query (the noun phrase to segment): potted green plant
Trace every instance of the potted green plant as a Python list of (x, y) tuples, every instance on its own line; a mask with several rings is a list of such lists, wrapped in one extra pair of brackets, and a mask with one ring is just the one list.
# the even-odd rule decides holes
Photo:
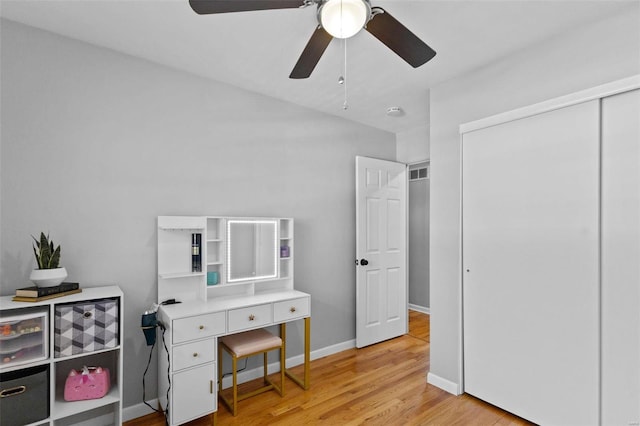
[(59, 267), (61, 248), (59, 244), (56, 248), (53, 242), (42, 231), (39, 239), (32, 236), (35, 242), (33, 248), (38, 268), (33, 270), (30, 276), (30, 280), (39, 287), (50, 287), (58, 285), (63, 282), (67, 275), (67, 270), (63, 267)]

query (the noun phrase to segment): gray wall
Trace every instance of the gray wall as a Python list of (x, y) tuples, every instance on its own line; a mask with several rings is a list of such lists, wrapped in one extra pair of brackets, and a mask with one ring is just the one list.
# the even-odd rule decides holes
[(460, 384), (460, 288), (459, 284), (460, 264), (459, 218), (460, 202), (459, 124), (574, 92), (635, 74), (640, 73), (640, 26), (638, 2), (628, 7), (624, 13), (598, 22), (524, 50), (470, 74), (449, 81), (431, 89), (431, 163), (432, 167), (431, 192), (431, 275), (431, 346), (430, 373), (454, 386)]
[[(355, 339), (355, 280), (353, 257), (355, 251), (354, 156), (361, 155), (393, 160), (395, 156), (395, 135), (288, 104), (97, 47), (3, 20), (1, 28), (1, 193), (0, 278), (2, 295), (12, 294), (16, 288), (29, 284), (27, 278), (33, 265), (30, 235), (45, 230), (62, 248), (62, 263), (69, 272), (69, 278), (86, 287), (116, 282), (125, 293), (124, 407), (142, 402), (141, 380), (148, 353), (139, 325), (140, 314), (156, 300), (156, 216), (179, 215), (287, 216), (295, 218), (296, 288), (312, 294), (312, 350)], [(147, 380), (147, 396), (156, 397), (156, 372), (153, 366)], [(289, 356), (302, 353), (301, 345), (291, 345)]]
[[(408, 186), (408, 241), (409, 245), (408, 256), (408, 300), (410, 305), (416, 309), (429, 307), (429, 181), (409, 181)], [(409, 164), (429, 160), (429, 126), (426, 122), (424, 125), (401, 132), (396, 134), (396, 161)], [(428, 103), (428, 92), (424, 101)]]
[[(417, 308), (423, 308), (428, 309), (430, 306), (429, 293), (429, 191), (429, 179), (421, 179), (408, 182), (408, 206), (409, 260), (408, 275), (409, 303)], [(422, 167), (427, 166), (423, 162)]]

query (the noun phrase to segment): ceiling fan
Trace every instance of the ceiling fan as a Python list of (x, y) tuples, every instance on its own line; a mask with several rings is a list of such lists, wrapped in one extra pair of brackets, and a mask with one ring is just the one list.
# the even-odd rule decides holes
[(381, 7), (371, 7), (370, 0), (189, 0), (190, 5), (197, 14), (212, 14), (274, 9), (303, 8), (316, 5), (318, 24), (289, 77), (293, 79), (301, 79), (309, 77), (322, 55), (333, 38), (348, 38), (365, 29), (408, 63), (416, 69), (434, 57), (437, 53)]

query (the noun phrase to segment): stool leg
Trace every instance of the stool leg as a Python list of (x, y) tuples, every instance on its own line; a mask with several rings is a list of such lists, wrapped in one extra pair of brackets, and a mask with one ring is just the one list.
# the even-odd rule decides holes
[(286, 323), (282, 323), (280, 326), (280, 336), (282, 340), (282, 346), (280, 350), (280, 362), (281, 384), (281, 391), (280, 394), (284, 397), (285, 389), (286, 361)]
[(283, 340), (283, 344), (280, 350), (280, 373), (281, 379), (280, 392), (280, 396), (284, 396), (285, 392), (285, 372), (286, 368), (285, 363), (285, 345)]
[(235, 355), (232, 355), (232, 359), (233, 379), (233, 416), (237, 415), (238, 394), (237, 389), (237, 359)]
[(267, 378), (268, 374), (267, 368), (268, 358), (268, 354), (265, 350), (265, 352), (263, 352), (263, 380), (266, 385), (268, 382)]
[(222, 363), (223, 365), (222, 355), (223, 353), (221, 345), (218, 345), (218, 394), (221, 394), (222, 390), (223, 383), (222, 382)]

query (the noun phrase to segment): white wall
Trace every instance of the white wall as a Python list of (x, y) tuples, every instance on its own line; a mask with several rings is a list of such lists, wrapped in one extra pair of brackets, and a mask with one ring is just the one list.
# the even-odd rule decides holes
[[(396, 141), (397, 145), (396, 154), (396, 161), (409, 164), (429, 159), (429, 126), (426, 122), (425, 125), (416, 127), (396, 134)], [(429, 102), (429, 99), (425, 97), (425, 102)]]
[(524, 106), (629, 76), (640, 72), (640, 34), (639, 3), (634, 3), (622, 14), (548, 40), (467, 75), (449, 81), (431, 89), (431, 207), (431, 220), (430, 263), (431, 339), (430, 380), (453, 392), (460, 389), (460, 288), (459, 284), (460, 262), (459, 220), (460, 202), (459, 124)]
[[(422, 310), (429, 308), (429, 263), (424, 260), (429, 258), (429, 180), (425, 181), (413, 181), (408, 183), (408, 213), (409, 217), (408, 224), (409, 231), (408, 274), (409, 304), (414, 308)], [(409, 164), (429, 159), (429, 124), (425, 124), (396, 134), (396, 161)], [(423, 101), (428, 102), (428, 96)]]
[[(4, 20), (1, 27), (1, 178), (0, 270), (1, 293), (6, 296), (25, 284), (33, 265), (30, 235), (45, 231), (62, 247), (62, 262), (72, 279), (84, 286), (118, 283), (125, 293), (124, 384), (124, 407), (141, 403), (142, 396), (141, 378), (149, 354), (139, 327), (141, 313), (156, 301), (156, 216), (165, 215), (287, 216), (296, 219), (296, 287), (312, 294), (312, 350), (355, 339), (355, 207), (354, 156), (361, 155), (393, 160), (395, 156), (395, 135), (305, 109), (131, 57)], [(302, 343), (293, 344), (302, 332), (300, 325), (290, 329), (289, 357), (302, 353)], [(147, 398), (156, 397), (156, 367), (151, 368), (147, 378)]]

